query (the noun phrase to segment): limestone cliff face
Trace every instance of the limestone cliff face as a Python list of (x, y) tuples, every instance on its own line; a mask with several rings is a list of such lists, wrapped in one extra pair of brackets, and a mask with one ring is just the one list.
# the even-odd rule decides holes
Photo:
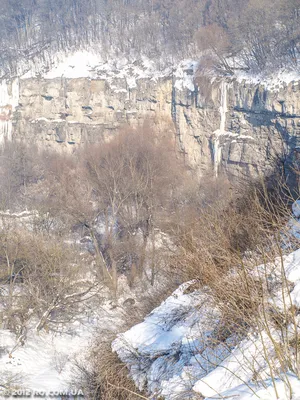
[(19, 105), (16, 109), (13, 116), (13, 137), (38, 141), (56, 148), (71, 150), (84, 143), (91, 143), (109, 138), (119, 127), (125, 124), (135, 125), (140, 124), (147, 118), (159, 120), (170, 116), (171, 82), (163, 82), (155, 83), (139, 81), (139, 87), (135, 90), (131, 91), (124, 86), (124, 81), (116, 82), (118, 89), (112, 90), (105, 80), (93, 80), (85, 78), (65, 79), (41, 80), (33, 79), (20, 80), (20, 88)]
[(185, 154), (186, 160), (199, 175), (205, 170), (213, 168), (216, 175), (223, 169), (230, 176), (245, 174), (253, 176), (270, 169), (274, 160), (280, 158), (289, 165), (297, 161), (300, 150), (300, 82), (293, 82), (285, 86), (270, 90), (261, 85), (255, 85), (228, 79), (217, 79), (212, 82), (205, 77), (196, 79), (194, 90), (178, 88), (173, 78), (167, 78), (156, 81), (148, 80), (138, 80), (135, 89), (128, 88), (125, 81), (120, 79), (110, 85), (104, 80), (94, 80), (86, 78), (72, 79), (22, 79), (9, 82), (2, 82), (0, 89), (0, 132), (2, 137), (21, 139), (60, 149), (72, 151), (84, 143), (108, 140), (120, 126), (128, 124), (138, 126), (148, 119), (162, 132), (172, 125), (181, 151)]
[(179, 139), (190, 163), (197, 168), (204, 168), (209, 164), (213, 166), (216, 174), (222, 169), (232, 176), (244, 174), (254, 176), (260, 173), (265, 173), (273, 167), (274, 163), (280, 160), (288, 165), (297, 161), (297, 155), (300, 150), (300, 82), (294, 82), (284, 87), (270, 90), (261, 85), (252, 85), (244, 82), (240, 83), (235, 80), (215, 80), (212, 84), (206, 78), (198, 79), (195, 93), (176, 93), (175, 99), (176, 115), (176, 121), (178, 128)]

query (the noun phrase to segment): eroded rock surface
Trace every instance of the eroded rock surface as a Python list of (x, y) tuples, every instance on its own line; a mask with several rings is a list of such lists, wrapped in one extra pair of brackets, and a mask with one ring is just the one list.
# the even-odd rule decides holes
[(103, 140), (108, 140), (122, 125), (140, 126), (147, 120), (154, 124), (159, 132), (163, 133), (166, 129), (173, 130), (180, 150), (185, 154), (186, 161), (200, 176), (205, 170), (214, 168), (216, 176), (223, 168), (229, 176), (246, 175), (255, 176), (259, 173), (271, 170), (273, 162), (279, 160), (290, 166), (300, 158), (300, 82), (292, 82), (287, 85), (270, 89), (262, 85), (256, 85), (231, 79), (216, 79), (212, 82), (206, 77), (195, 78), (194, 90), (179, 88), (171, 77), (155, 80), (139, 79), (135, 88), (129, 88), (124, 79), (117, 79), (110, 84), (105, 80), (84, 78), (70, 79), (63, 78), (49, 79), (18, 79), (2, 82), (0, 90), (0, 129), (1, 137), (23, 139), (28, 142), (36, 142), (42, 145), (72, 151), (84, 143), (92, 143)]

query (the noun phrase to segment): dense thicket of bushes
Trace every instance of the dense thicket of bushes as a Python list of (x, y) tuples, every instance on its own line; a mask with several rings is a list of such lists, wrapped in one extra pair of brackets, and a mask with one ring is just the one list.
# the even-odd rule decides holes
[[(147, 287), (153, 287), (167, 262), (163, 255), (167, 249), (163, 241), (162, 230), (172, 211), (175, 196), (180, 196), (180, 191), (188, 178), (186, 170), (174, 150), (174, 144), (170, 138), (155, 136), (147, 126), (139, 131), (122, 131), (109, 142), (83, 148), (72, 156), (30, 147), (20, 142), (5, 143), (0, 151), (0, 325), (15, 331), (22, 336), (26, 335), (27, 328), (34, 317), (37, 330), (59, 327), (76, 317), (82, 304), (105, 287), (115, 299), (118, 295), (118, 279), (121, 274), (127, 276), (130, 287), (142, 279)], [(31, 313), (26, 311), (31, 303)], [(21, 283), (22, 297), (18, 290)], [(167, 290), (173, 285), (169, 282)]]
[(209, 50), (216, 58), (212, 63), (230, 69), (226, 57), (236, 57), (238, 61), (237, 65), (247, 68), (263, 69), (270, 65), (296, 64), (299, 54), (300, 34), (299, 29), (300, 9), (299, 0), (262, 0), (85, 0), (48, 0), (1, 0), (0, 35), (0, 62), (4, 73), (16, 73), (16, 62), (22, 60), (25, 64), (30, 58), (41, 57), (47, 60), (49, 55), (58, 50), (64, 50), (96, 43), (101, 47), (103, 55), (111, 56), (112, 52), (130, 54), (144, 54), (156, 60), (160, 58), (184, 57), (197, 54), (197, 48), (192, 44), (197, 42), (200, 50)]

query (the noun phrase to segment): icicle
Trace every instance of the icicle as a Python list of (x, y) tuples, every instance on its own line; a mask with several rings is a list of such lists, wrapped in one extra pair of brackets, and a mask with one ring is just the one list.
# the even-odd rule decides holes
[(12, 81), (12, 87), (11, 102), (13, 111), (15, 111), (15, 110), (19, 103), (19, 78), (17, 78)]
[(0, 84), (0, 106), (1, 108), (7, 106), (9, 102), (9, 98), (8, 87), (6, 80), (2, 80)]
[(12, 117), (15, 110), (19, 103), (19, 79), (17, 78), (10, 82), (5, 81), (7, 80), (2, 80), (0, 83), (0, 143), (2, 143), (5, 139), (10, 140), (12, 139)]
[(218, 171), (221, 160), (222, 153), (222, 149), (220, 145), (220, 136), (224, 135), (226, 132), (225, 127), (226, 129), (226, 115), (228, 111), (227, 104), (227, 84), (224, 80), (221, 83), (221, 90), (220, 109), (219, 107), (220, 115), (220, 128), (214, 132), (213, 148), (214, 166), (215, 175), (217, 178), (218, 174)]

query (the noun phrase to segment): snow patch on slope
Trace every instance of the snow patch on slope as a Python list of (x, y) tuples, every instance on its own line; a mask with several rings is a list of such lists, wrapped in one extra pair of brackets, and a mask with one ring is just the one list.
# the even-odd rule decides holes
[[(226, 343), (212, 348), (208, 344), (219, 321), (219, 313), (211, 298), (208, 289), (204, 289), (189, 293), (189, 288), (194, 282), (190, 282), (181, 286), (164, 302), (139, 324), (135, 326), (127, 332), (119, 335), (112, 345), (113, 351), (117, 352), (122, 361), (127, 363), (132, 378), (141, 391), (147, 386), (150, 393), (156, 396), (162, 395), (169, 399), (174, 399), (179, 395), (184, 398), (182, 393), (189, 391), (196, 379), (206, 374), (214, 364), (221, 362), (229, 353), (230, 344)], [(200, 364), (204, 368), (199, 368)]]
[[(181, 287), (139, 324), (117, 337), (112, 346), (122, 361), (127, 364), (132, 378), (140, 390), (147, 389), (152, 399), (163, 395), (166, 400), (190, 399), (192, 395), (198, 393), (205, 398), (224, 399), (230, 400), (260, 398), (266, 400), (273, 400), (277, 398), (275, 387), (280, 400), (300, 400), (300, 380), (290, 372), (274, 377), (274, 382), (270, 378), (270, 366), (267, 360), (272, 360), (273, 367), (280, 369), (276, 356), (273, 339), (278, 344), (281, 339), (281, 333), (273, 326), (270, 333), (263, 328), (251, 331), (243, 339), (232, 335), (222, 343), (214, 341), (214, 333), (218, 327), (220, 315), (208, 289), (192, 291), (188, 289), (191, 284), (186, 284)], [(290, 294), (285, 293), (286, 301), (292, 300), (292, 305), (300, 307), (300, 249), (283, 257), (284, 271), (290, 286)], [(278, 258), (271, 265), (257, 267), (257, 273), (264, 271), (271, 274), (270, 278), (277, 284), (281, 282), (282, 259)], [(268, 301), (271, 307), (276, 304), (280, 312), (283, 306), (282, 300), (283, 292), (279, 287), (278, 294), (276, 289)], [(294, 327), (288, 326), (288, 334), (291, 339), (295, 333)], [(297, 326), (300, 326), (300, 317), (297, 315)]]
[[(274, 389), (274, 385), (272, 379), (267, 379), (262, 382), (262, 386), (258, 387), (252, 383), (242, 384), (238, 386), (233, 389), (227, 390), (218, 396), (209, 397), (205, 400), (215, 400), (219, 399), (234, 400), (275, 400), (277, 396)], [(281, 379), (275, 378), (274, 380), (276, 387), (277, 392), (279, 400), (290, 400), (291, 396), (293, 400), (300, 400), (300, 382), (298, 378), (294, 375), (288, 373), (288, 378), (293, 390), (291, 394), (287, 385)], [(219, 379), (217, 375), (213, 376), (214, 380)]]

